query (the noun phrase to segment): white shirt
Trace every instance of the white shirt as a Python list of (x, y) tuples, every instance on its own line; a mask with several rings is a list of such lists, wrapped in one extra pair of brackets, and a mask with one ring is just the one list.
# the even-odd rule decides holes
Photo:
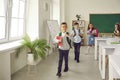
[[(70, 47), (67, 41), (66, 36), (66, 31), (64, 34), (63, 31), (61, 36), (62, 38), (62, 46), (57, 46), (60, 48), (58, 49), (65, 50), (69, 50), (70, 48)], [(57, 34), (54, 39), (54, 42), (56, 43), (60, 42), (55, 38), (60, 35), (58, 34)]]
[(81, 33), (82, 35), (81, 31), (79, 34), (79, 30), (77, 29), (76, 28), (74, 33), (74, 30), (72, 30), (72, 34), (74, 35), (75, 33), (76, 31), (76, 35), (72, 38), (74, 38), (74, 42), (76, 43), (80, 43), (82, 39), (81, 39), (80, 35)]

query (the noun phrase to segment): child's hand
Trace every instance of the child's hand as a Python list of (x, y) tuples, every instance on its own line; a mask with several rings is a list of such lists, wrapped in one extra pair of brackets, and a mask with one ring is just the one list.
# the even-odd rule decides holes
[(92, 32), (93, 35), (96, 35), (96, 31), (94, 29)]
[(83, 34), (79, 34), (79, 36), (83, 37)]

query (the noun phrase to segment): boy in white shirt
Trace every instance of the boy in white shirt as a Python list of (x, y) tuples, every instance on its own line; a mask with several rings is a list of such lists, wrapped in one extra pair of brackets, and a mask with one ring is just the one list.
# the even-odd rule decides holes
[(81, 31), (80, 30), (79, 24), (78, 23), (74, 23), (74, 26), (72, 31), (72, 35), (74, 39), (73, 43), (74, 41), (74, 52), (75, 56), (74, 60), (78, 61), (76, 62), (79, 63), (80, 49), (82, 39), (83, 35)]

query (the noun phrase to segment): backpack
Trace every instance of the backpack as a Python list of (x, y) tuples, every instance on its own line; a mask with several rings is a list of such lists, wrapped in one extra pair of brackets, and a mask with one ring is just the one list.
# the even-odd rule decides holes
[(94, 31), (95, 29), (96, 33), (96, 34), (93, 36), (98, 37), (98, 29), (95, 28)]
[[(77, 36), (76, 35), (76, 32), (74, 28), (74, 26), (72, 30), (74, 31), (74, 36), (73, 37)], [(80, 35), (81, 30), (80, 32), (80, 29), (78, 31)], [(83, 37), (81, 36), (80, 36), (81, 38)]]
[[(68, 38), (70, 37), (66, 37), (66, 39), (70, 47), (71, 48), (72, 48), (71, 43), (71, 39)], [(60, 31), (59, 36), (62, 36), (62, 32), (61, 33)], [(69, 32), (67, 32), (65, 33), (69, 35)]]

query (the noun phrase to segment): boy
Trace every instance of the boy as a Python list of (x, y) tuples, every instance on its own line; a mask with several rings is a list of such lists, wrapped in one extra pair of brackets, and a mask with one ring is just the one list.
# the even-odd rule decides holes
[(67, 23), (63, 22), (62, 24), (61, 22), (61, 28), (60, 26), (61, 30), (61, 31), (55, 38), (54, 40), (57, 44), (58, 42), (59, 56), (58, 69), (58, 71), (56, 75), (59, 77), (61, 77), (61, 72), (63, 60), (64, 57), (65, 65), (64, 72), (67, 72), (69, 68), (68, 67), (68, 57), (70, 46), (70, 41), (68, 32), (66, 32), (67, 28)]
[(79, 24), (78, 23), (74, 23), (74, 26), (72, 31), (72, 35), (74, 39), (73, 43), (74, 41), (74, 52), (75, 58), (73, 59), (77, 61), (77, 63), (79, 63), (79, 59), (80, 51), (81, 39), (82, 41), (81, 37), (83, 37), (83, 35), (80, 30), (79, 28)]

